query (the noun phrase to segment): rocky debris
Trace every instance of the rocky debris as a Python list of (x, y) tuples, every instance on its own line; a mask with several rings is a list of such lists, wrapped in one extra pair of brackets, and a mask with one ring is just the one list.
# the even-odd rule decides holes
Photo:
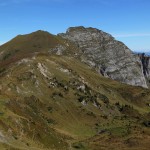
[(80, 102), (82, 103), (81, 104), (84, 106), (88, 105), (86, 104), (88, 103), (84, 100)]
[(0, 132), (0, 142), (4, 143), (7, 142), (6, 138), (5, 137), (1, 131)]
[(70, 71), (68, 69), (60, 68), (59, 69), (60, 71), (65, 73), (69, 74)]
[(44, 77), (49, 79), (49, 74), (50, 74), (47, 67), (43, 64), (39, 63), (38, 64), (38, 68), (40, 72)]
[(38, 87), (39, 87), (40, 84), (38, 80), (35, 81), (35, 86)]
[[(67, 50), (66, 49), (65, 47), (61, 45), (57, 45), (56, 47), (52, 49), (52, 52), (55, 52), (57, 56), (58, 55), (62, 55), (63, 51)], [(51, 54), (51, 49), (50, 52)]]
[(21, 93), (22, 91), (17, 85), (16, 89), (17, 93)]
[(85, 86), (84, 84), (79, 86), (78, 85), (77, 90), (82, 91), (84, 92), (86, 87)]
[(94, 101), (93, 104), (94, 106), (100, 109), (101, 105), (96, 101)]
[(102, 129), (98, 131), (97, 134), (102, 134), (108, 132), (106, 129)]
[(28, 58), (25, 58), (17, 62), (18, 65), (22, 64), (26, 64), (32, 61), (32, 60)]
[(106, 77), (109, 77), (115, 80), (123, 82), (131, 85), (140, 86), (147, 88), (147, 86), (145, 78), (142, 69), (142, 64), (139, 57), (137, 55), (133, 54), (131, 50), (121, 42), (117, 41), (109, 34), (97, 29), (93, 28), (85, 28), (81, 26), (82, 27), (72, 27), (68, 29), (66, 33), (57, 34), (65, 39), (67, 39), (75, 44), (80, 50), (81, 55), (80, 57), (81, 61), (86, 63), (90, 66), (95, 68), (99, 73)]

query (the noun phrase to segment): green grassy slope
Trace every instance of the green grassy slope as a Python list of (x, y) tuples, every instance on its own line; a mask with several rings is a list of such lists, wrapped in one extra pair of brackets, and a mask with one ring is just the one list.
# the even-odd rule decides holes
[(19, 35), (17, 36), (13, 39), (1, 46), (0, 47), (0, 72), (8, 65), (12, 63), (27, 57), (31, 57), (39, 53), (56, 53), (57, 49), (62, 49), (64, 55), (69, 51), (70, 56), (76, 52), (78, 52), (78, 48), (73, 45), (75, 44), (73, 44), (68, 41), (64, 39), (59, 36), (53, 35), (45, 31), (42, 31), (40, 30), (29, 34), (23, 35)]
[(48, 149), (56, 149), (60, 150), (75, 149), (87, 149), (91, 150), (110, 149), (111, 147), (115, 149), (129, 149), (130, 146), (133, 149), (146, 149), (149, 147), (150, 131), (143, 123), (150, 119), (149, 115), (150, 109), (149, 105), (150, 101), (150, 90), (139, 87), (135, 87), (119, 83), (115, 81), (102, 77), (86, 65), (71, 57), (59, 56), (44, 54), (39, 54), (35, 56), (23, 59), (9, 65), (6, 71), (1, 72), (0, 77), (0, 148), (3, 149), (39, 149), (43, 150)]

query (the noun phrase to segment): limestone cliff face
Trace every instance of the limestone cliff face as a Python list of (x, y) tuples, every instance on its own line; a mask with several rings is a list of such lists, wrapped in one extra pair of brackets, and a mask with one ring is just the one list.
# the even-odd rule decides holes
[(143, 73), (142, 64), (140, 59), (137, 55), (133, 54), (131, 50), (121, 42), (117, 41), (109, 34), (97, 29), (93, 28), (76, 27), (72, 27), (68, 29), (66, 33), (58, 34), (62, 37), (69, 40), (77, 45), (81, 51), (81, 57), (80, 55), (81, 60), (91, 66), (96, 68), (98, 72), (102, 74), (103, 76), (112, 78), (112, 79), (116, 80), (132, 85), (138, 86), (147, 87), (146, 81)]
[(139, 57), (142, 63), (142, 65), (143, 73), (146, 79), (147, 83), (147, 84), (150, 88), (150, 56), (146, 56), (143, 52), (142, 54), (138, 54)]

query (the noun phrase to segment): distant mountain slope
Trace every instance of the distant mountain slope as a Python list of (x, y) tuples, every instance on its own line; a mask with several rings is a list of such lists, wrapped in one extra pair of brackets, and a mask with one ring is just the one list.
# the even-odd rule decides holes
[(109, 77), (115, 80), (116, 80), (132, 85), (147, 87), (146, 81), (144, 75), (142, 71), (142, 64), (138, 56), (134, 55), (128, 47), (121, 42), (115, 40), (111, 35), (104, 32), (100, 30), (93, 28), (85, 28), (81, 26), (82, 27), (72, 27), (68, 29), (66, 33), (60, 34), (58, 35), (60, 36), (71, 41), (77, 45), (81, 50), (82, 54), (81, 57), (82, 61), (87, 63), (89, 65), (94, 67), (101, 73), (106, 77)]
[(150, 108), (150, 90), (139, 87), (131, 86), (117, 82), (102, 76), (85, 64), (73, 57), (39, 53), (38, 55), (20, 60), (10, 64), (6, 71), (1, 72), (0, 77), (0, 149), (23, 150), (78, 150), (98, 150), (102, 149), (104, 150), (114, 148), (115, 150), (126, 149), (124, 150), (133, 149), (139, 150), (143, 149), (148, 150), (150, 137), (149, 123), (150, 115), (149, 116)]

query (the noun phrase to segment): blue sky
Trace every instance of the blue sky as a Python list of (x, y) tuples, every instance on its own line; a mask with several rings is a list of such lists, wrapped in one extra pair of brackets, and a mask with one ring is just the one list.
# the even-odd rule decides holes
[(66, 29), (71, 26), (78, 26), (82, 25), (86, 27), (94, 27), (100, 29), (113, 35), (116, 39), (121, 41), (125, 43), (130, 49), (135, 50), (150, 51), (150, 0), (0, 0), (0, 44), (6, 42), (12, 38), (19, 34), (24, 34), (32, 32), (40, 29), (48, 31), (54, 34), (65, 32)]

